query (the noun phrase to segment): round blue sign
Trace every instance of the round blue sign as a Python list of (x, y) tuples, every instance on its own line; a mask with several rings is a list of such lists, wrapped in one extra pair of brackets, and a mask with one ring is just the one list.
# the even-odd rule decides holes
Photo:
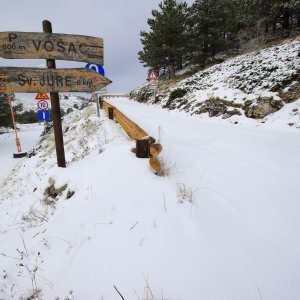
[(105, 72), (103, 66), (95, 64), (92, 64), (88, 63), (85, 67), (85, 68), (90, 69), (98, 73), (103, 76), (105, 76)]

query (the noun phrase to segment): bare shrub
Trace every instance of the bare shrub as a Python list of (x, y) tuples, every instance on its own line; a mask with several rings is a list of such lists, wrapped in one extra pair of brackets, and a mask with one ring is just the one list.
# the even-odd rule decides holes
[(159, 172), (157, 172), (157, 175), (160, 176), (165, 177), (170, 176), (171, 172), (171, 166), (169, 162), (163, 157), (159, 157), (159, 161), (161, 166), (161, 168)]
[(188, 202), (192, 203), (193, 201), (193, 189), (188, 187), (184, 184), (182, 183), (178, 183), (177, 186), (177, 195), (178, 203), (183, 203)]

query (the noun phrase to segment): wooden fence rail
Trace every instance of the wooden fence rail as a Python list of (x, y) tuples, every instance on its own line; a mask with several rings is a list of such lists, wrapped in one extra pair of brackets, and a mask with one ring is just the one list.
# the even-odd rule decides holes
[(100, 96), (104, 99), (103, 100), (105, 99), (114, 98), (127, 98), (130, 96), (124, 95), (112, 95), (107, 94)]
[(116, 120), (131, 139), (136, 141), (136, 156), (140, 158), (150, 158), (149, 164), (158, 174), (161, 170), (161, 164), (157, 156), (162, 150), (162, 146), (159, 144), (155, 144), (155, 139), (149, 136), (146, 132), (114, 106), (107, 102), (102, 99), (105, 97), (100, 97), (99, 100), (100, 108), (107, 110), (109, 118)]

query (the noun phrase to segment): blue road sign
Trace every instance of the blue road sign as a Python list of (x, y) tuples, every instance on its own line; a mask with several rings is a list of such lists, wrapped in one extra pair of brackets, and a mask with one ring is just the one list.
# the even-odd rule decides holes
[(105, 72), (103, 66), (95, 64), (92, 64), (88, 63), (85, 67), (85, 68), (90, 69), (98, 73), (103, 76), (105, 76)]
[(38, 110), (38, 119), (41, 121), (49, 121), (50, 119), (50, 111), (48, 110)]

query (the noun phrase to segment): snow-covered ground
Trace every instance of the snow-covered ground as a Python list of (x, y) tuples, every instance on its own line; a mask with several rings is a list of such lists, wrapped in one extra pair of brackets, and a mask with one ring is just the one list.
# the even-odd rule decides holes
[[(0, 136), (0, 170), (1, 168), (0, 177), (0, 182), (5, 179), (5, 177), (9, 175), (13, 167), (19, 159), (13, 158), (13, 153), (18, 153), (16, 146), (15, 134), (12, 130), (8, 133), (2, 134)], [(18, 135), (21, 143), (22, 151), (26, 152), (33, 147), (38, 143), (40, 139), (40, 135), (43, 129), (43, 125), (41, 124), (24, 125), (18, 124)]]
[[(80, 108), (84, 102), (85, 98), (82, 96), (81, 98), (73, 95), (71, 94), (62, 94), (61, 92), (60, 97), (60, 105), (61, 109), (65, 111), (65, 112), (70, 108), (74, 109), (74, 107)], [(37, 106), (38, 100), (35, 99), (35, 98), (37, 94), (31, 94), (17, 94), (16, 96), (16, 100), (14, 101), (14, 105), (22, 104), (23, 106), (23, 110), (26, 111), (32, 110), (37, 111)], [(51, 106), (50, 101), (50, 99), (48, 101), (49, 107)], [(50, 94), (48, 92), (48, 97), (50, 98)]]
[[(121, 299), (114, 285), (125, 299), (176, 299), (187, 300), (210, 299), (216, 300), (267, 299), (300, 299), (300, 206), (298, 185), (300, 165), (300, 131), (292, 127), (282, 127), (276, 118), (266, 125), (253, 120), (232, 124), (220, 119), (203, 119), (121, 99), (110, 99), (118, 108), (155, 138), (159, 137), (164, 149), (161, 154), (168, 177), (158, 177), (151, 170), (147, 159), (137, 159), (131, 150), (134, 146), (117, 123), (107, 119), (103, 111), (98, 119), (94, 107), (71, 113), (65, 119), (64, 134), (67, 163), (67, 169), (57, 168), (52, 134), (48, 136), (35, 151), (34, 155), (19, 162), (0, 190), (0, 299), (29, 299), (35, 289), (40, 290), (39, 299), (63, 299), (67, 296), (71, 299)], [(44, 194), (44, 190), (55, 181), (55, 189), (67, 185), (54, 200)]]

